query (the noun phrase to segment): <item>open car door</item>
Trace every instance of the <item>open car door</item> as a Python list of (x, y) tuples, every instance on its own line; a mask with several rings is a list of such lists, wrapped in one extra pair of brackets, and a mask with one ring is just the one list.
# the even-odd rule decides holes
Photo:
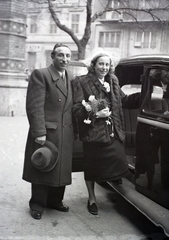
[[(127, 118), (124, 112), (126, 132), (126, 154), (129, 164), (129, 166), (134, 177), (129, 179), (124, 179), (122, 185), (118, 185), (110, 182), (108, 184), (112, 187), (128, 201), (156, 225), (162, 227), (166, 235), (169, 236), (169, 155), (169, 108), (167, 94), (164, 95), (163, 87), (160, 80), (156, 75), (155, 79), (153, 75), (155, 69), (162, 70), (167, 70), (169, 73), (169, 69), (167, 65), (159, 64), (153, 64), (153, 60), (146, 63), (132, 60), (134, 61), (125, 62), (118, 66), (116, 74), (122, 87), (125, 83), (132, 84), (130, 83), (138, 84), (140, 80), (142, 87), (140, 108), (136, 117), (133, 111), (127, 112), (128, 116)], [(134, 134), (129, 127), (130, 120), (135, 118), (136, 127)]]

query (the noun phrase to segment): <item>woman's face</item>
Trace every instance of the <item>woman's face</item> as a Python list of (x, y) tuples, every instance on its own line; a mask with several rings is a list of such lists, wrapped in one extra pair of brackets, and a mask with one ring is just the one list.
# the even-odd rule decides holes
[(110, 58), (107, 56), (103, 56), (98, 58), (96, 63), (94, 67), (96, 75), (99, 79), (101, 79), (106, 76), (109, 71), (110, 67)]

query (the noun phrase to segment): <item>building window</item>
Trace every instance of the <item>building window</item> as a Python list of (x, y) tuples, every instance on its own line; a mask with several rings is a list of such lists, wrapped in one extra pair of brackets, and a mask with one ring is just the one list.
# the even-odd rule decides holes
[(80, 15), (78, 14), (72, 14), (72, 19), (71, 24), (72, 22), (71, 27), (72, 31), (75, 33), (79, 33), (79, 21)]
[(145, 48), (155, 48), (156, 46), (156, 34), (154, 32), (150, 32), (148, 31), (146, 32), (136, 32), (136, 38), (135, 42), (134, 47)]
[(46, 59), (46, 66), (48, 66), (52, 63), (51, 56), (51, 50), (47, 50), (45, 51)]
[(57, 33), (57, 26), (52, 17), (50, 20), (50, 33)]
[(100, 17), (99, 15), (99, 19), (106, 19), (106, 12), (104, 12)]
[(139, 0), (139, 7), (142, 8), (158, 8), (160, 3), (160, 1), (158, 0), (152, 0), (154, 1), (150, 0)]
[[(123, 6), (119, 0), (109, 0), (108, 6), (109, 8), (113, 8), (115, 9), (119, 8)], [(117, 19), (115, 20), (119, 19), (118, 20), (122, 18), (122, 14), (123, 14), (122, 10), (118, 10), (118, 12), (114, 11), (113, 10), (110, 14), (110, 18), (113, 19)], [(104, 12), (99, 18), (105, 20), (103, 19), (107, 19), (109, 16), (108, 12)]]
[(145, 0), (139, 0), (139, 8), (145, 8)]
[(120, 3), (119, 0), (112, 0), (109, 2), (109, 6), (113, 8), (117, 8), (120, 7)]
[(30, 27), (30, 33), (36, 33), (37, 31), (37, 20), (36, 16), (31, 16)]
[(31, 73), (35, 68), (36, 62), (36, 52), (28, 52), (28, 60), (27, 58), (28, 63), (28, 67)]
[(120, 47), (121, 33), (122, 32), (100, 32), (99, 39), (99, 47), (111, 47), (118, 48)]
[(121, 20), (122, 22), (123, 18), (123, 11), (121, 10), (117, 12), (112, 12), (111, 15), (111, 19), (115, 20), (119, 20), (120, 21)]

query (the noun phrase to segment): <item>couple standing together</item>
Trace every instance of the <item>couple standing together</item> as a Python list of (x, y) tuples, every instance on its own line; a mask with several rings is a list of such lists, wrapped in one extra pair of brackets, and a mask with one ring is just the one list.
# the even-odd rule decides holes
[(65, 190), (65, 186), (71, 184), (73, 133), (72, 114), (78, 125), (79, 138), (83, 143), (85, 169), (84, 176), (89, 195), (87, 205), (88, 211), (92, 214), (98, 215), (98, 209), (94, 189), (95, 181), (101, 182), (118, 180), (128, 174), (128, 165), (126, 161), (123, 143), (125, 138), (122, 107), (131, 108), (139, 107), (139, 96), (132, 95), (126, 96), (121, 90), (118, 84), (118, 79), (112, 72), (113, 63), (111, 58), (106, 52), (99, 52), (92, 58), (86, 75), (77, 77), (73, 80), (70, 72), (66, 70), (71, 58), (71, 51), (68, 46), (61, 44), (56, 44), (51, 53), (51, 57), (53, 62), (49, 67), (41, 69), (35, 69), (31, 75), (27, 90), (26, 107), (27, 115), (30, 126), (26, 145), (23, 175), (23, 179), (31, 183), (31, 198), (29, 202), (31, 216), (36, 219), (41, 219), (43, 211), (47, 208), (55, 209), (64, 212), (69, 212), (69, 207), (63, 204), (63, 199)]

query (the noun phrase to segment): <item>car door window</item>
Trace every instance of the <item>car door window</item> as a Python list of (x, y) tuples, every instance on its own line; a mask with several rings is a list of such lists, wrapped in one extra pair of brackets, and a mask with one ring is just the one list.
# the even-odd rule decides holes
[(143, 102), (142, 112), (148, 114), (152, 117), (156, 117), (161, 116), (164, 118), (168, 118), (169, 120), (169, 70), (165, 69), (156, 68), (148, 69), (148, 73), (146, 78), (145, 79), (146, 83), (144, 87), (144, 91), (146, 91)]

